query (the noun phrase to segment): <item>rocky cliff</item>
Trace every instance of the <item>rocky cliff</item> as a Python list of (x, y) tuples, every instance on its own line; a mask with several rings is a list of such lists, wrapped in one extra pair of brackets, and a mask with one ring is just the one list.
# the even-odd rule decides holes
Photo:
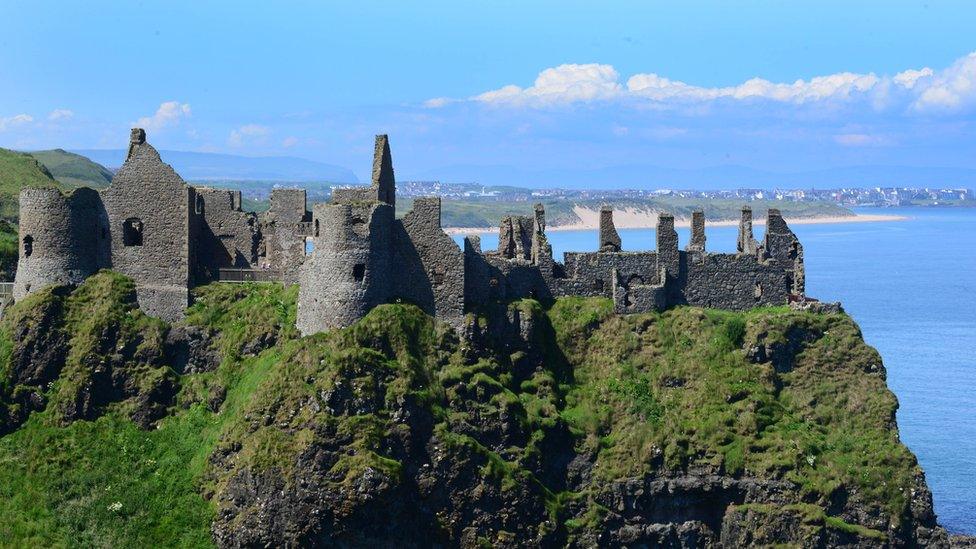
[(296, 290), (273, 285), (215, 285), (199, 288), (185, 324), (168, 326), (139, 312), (130, 280), (104, 271), (76, 288), (52, 288), (31, 296), (5, 312), (0, 339), (0, 537), (20, 545), (141, 546), (613, 546), (734, 547), (750, 545), (893, 547), (949, 545), (932, 511), (931, 496), (915, 458), (898, 440), (895, 398), (887, 388), (881, 359), (848, 316), (774, 309), (735, 313), (690, 308), (618, 317), (606, 299), (562, 299), (546, 309), (532, 300), (506, 304), (470, 317), (461, 335), (406, 303), (381, 306), (350, 328), (302, 338), (294, 330)]

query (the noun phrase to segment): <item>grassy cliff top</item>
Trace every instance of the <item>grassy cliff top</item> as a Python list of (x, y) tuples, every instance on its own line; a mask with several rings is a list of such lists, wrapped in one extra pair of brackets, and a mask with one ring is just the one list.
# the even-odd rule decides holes
[[(218, 357), (212, 370), (184, 373), (162, 358), (162, 324), (143, 316), (134, 305), (131, 280), (103, 271), (74, 290), (44, 290), (13, 306), (0, 327), (0, 414), (12, 431), (0, 438), (0, 538), (22, 545), (151, 546), (208, 546), (219, 532), (245, 531), (265, 518), (240, 488), (275, 479), (274, 493), (288, 493), (300, 482), (315, 482), (335, 510), (394, 505), (444, 463), (452, 463), (446, 483), (475, 477), (478, 489), (454, 489), (452, 499), (470, 494), (539, 502), (538, 540), (565, 540), (609, 521), (608, 489), (624, 480), (708, 475), (781, 483), (792, 488), (805, 521), (879, 540), (907, 517), (917, 464), (894, 430), (895, 398), (887, 388), (879, 355), (864, 342), (855, 323), (844, 314), (818, 315), (778, 308), (736, 313), (682, 307), (661, 313), (618, 316), (604, 299), (559, 299), (550, 309), (528, 300), (509, 305), (507, 316), (531, 323), (527, 340), (503, 347), (467, 342), (410, 304), (381, 305), (350, 328), (303, 338), (294, 330), (297, 289), (272, 284), (214, 285), (198, 288), (186, 324), (201, 333)], [(47, 376), (22, 374), (23, 337), (49, 348), (65, 347), (63, 363)], [(146, 431), (131, 419), (168, 382), (175, 388), (164, 415)], [(108, 370), (121, 388), (92, 398), (92, 408), (78, 420), (68, 417)], [(570, 480), (550, 461), (559, 455), (582, 456), (590, 471), (585, 480)], [(397, 495), (393, 500), (369, 499), (362, 490), (384, 490)], [(751, 517), (777, 509), (756, 505), (739, 509)], [(868, 521), (846, 511), (851, 505), (870, 510)], [(19, 427), (9, 422), (32, 406), (34, 410)], [(499, 320), (481, 316), (471, 321), (486, 326)], [(450, 540), (451, 523), (440, 525)], [(423, 446), (434, 455), (415, 456)]]
[(29, 154), (0, 148), (0, 219), (8, 221), (16, 222), (19, 216), (18, 198), (21, 188), (29, 186), (40, 187), (58, 187), (63, 188), (40, 162)]
[(113, 175), (110, 170), (84, 156), (66, 151), (62, 149), (35, 151), (28, 154), (36, 159), (47, 169), (51, 176), (67, 188), (74, 188), (86, 186), (98, 189), (107, 187), (110, 183)]

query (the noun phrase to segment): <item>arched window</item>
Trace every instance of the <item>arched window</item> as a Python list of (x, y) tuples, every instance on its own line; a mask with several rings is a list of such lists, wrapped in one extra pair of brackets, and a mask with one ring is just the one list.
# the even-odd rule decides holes
[(203, 196), (198, 194), (195, 201), (195, 210), (197, 214), (204, 214), (204, 209), (205, 205)]
[(23, 256), (26, 258), (31, 256), (33, 251), (33, 237), (29, 235), (25, 235), (23, 239)]
[(320, 224), (318, 219), (316, 219), (314, 223), (314, 235), (315, 237), (319, 237), (319, 226)]
[(353, 277), (355, 281), (360, 282), (364, 281), (366, 268), (365, 264), (360, 263), (354, 265), (353, 270)]
[(127, 218), (123, 224), (123, 243), (125, 247), (134, 246), (143, 246), (143, 222), (138, 218)]

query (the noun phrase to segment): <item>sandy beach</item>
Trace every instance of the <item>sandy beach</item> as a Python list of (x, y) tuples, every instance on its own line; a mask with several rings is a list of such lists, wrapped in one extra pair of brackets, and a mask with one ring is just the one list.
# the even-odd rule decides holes
[[(858, 214), (850, 216), (784, 217), (790, 225), (812, 224), (827, 224), (902, 221), (908, 217), (896, 215), (866, 214)], [(614, 210), (614, 224), (617, 229), (640, 229), (656, 227), (658, 212), (641, 211), (629, 209)], [(577, 207), (573, 210), (579, 218), (579, 222), (567, 225), (547, 226), (546, 231), (598, 230), (600, 211)], [(498, 232), (498, 226), (479, 228), (445, 227), (445, 232), (452, 234), (470, 234)], [(706, 220), (706, 225), (717, 226), (736, 226), (739, 220), (727, 219), (725, 220)], [(675, 227), (690, 227), (691, 218), (675, 218)], [(757, 217), (753, 222), (754, 227), (765, 225), (765, 217)]]

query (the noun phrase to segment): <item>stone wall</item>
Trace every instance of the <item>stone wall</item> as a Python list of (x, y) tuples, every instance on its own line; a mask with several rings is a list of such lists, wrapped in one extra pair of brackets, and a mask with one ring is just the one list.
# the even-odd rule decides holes
[(615, 228), (613, 220), (613, 211), (611, 207), (607, 206), (602, 206), (600, 212), (599, 237), (599, 250), (602, 252), (617, 252), (621, 251), (621, 239)]
[(441, 229), (441, 202), (439, 198), (418, 198), (413, 203), (412, 210), (394, 224), (394, 271), (391, 275), (394, 296), (416, 304), (428, 313), (459, 326), (464, 315), (465, 289), (465, 267), (464, 254), (452, 238)]
[(203, 218), (194, 232), (198, 238), (196, 282), (205, 283), (218, 279), (218, 271), (222, 268), (258, 268), (258, 254), (261, 237), (261, 231), (256, 214), (241, 211), (241, 192), (232, 190), (196, 187), (195, 213)]
[(301, 189), (273, 189), (270, 198), (270, 207), (264, 218), (261, 228), (262, 234), (262, 244), (259, 251), (259, 266), (279, 272), (283, 284), (296, 284), (300, 278), (300, 269), (306, 258), (306, 238), (315, 234), (316, 221), (312, 219), (312, 215), (307, 209), (306, 191)]

